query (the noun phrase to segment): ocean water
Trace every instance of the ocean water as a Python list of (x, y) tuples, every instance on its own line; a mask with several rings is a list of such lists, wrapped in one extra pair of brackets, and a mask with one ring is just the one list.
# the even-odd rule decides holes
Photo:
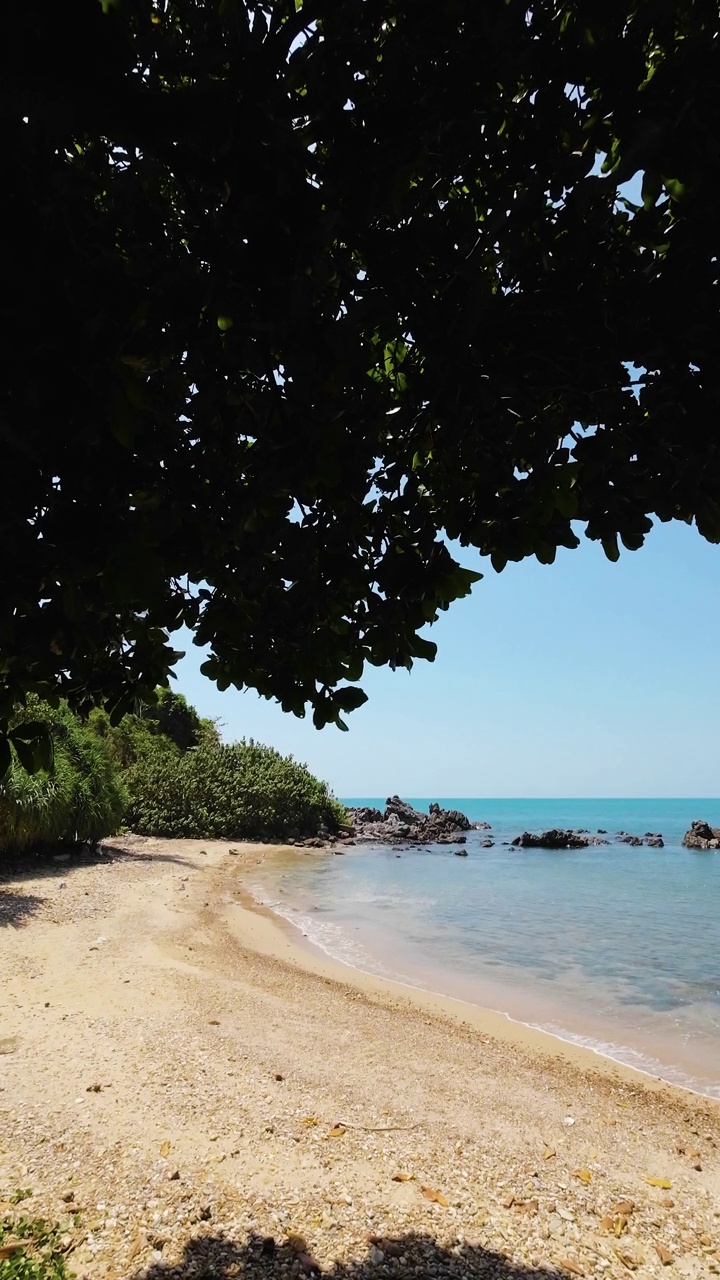
[[(403, 851), (381, 846), (355, 846), (341, 858), (325, 854), (287, 855), (264, 865), (251, 889), (261, 900), (294, 923), (310, 941), (335, 958), (360, 969), (488, 1007), (677, 1084), (720, 1098), (720, 852), (694, 852), (681, 847), (681, 838), (695, 817), (720, 826), (720, 800), (510, 800), (438, 798), (443, 807), (460, 809), (473, 821), (487, 821), (493, 830), (467, 833), (468, 858), (458, 858), (444, 845)], [(518, 850), (504, 843), (525, 830), (538, 831), (554, 826), (606, 830), (610, 844), (576, 851)], [(612, 841), (618, 831), (663, 834), (665, 848), (632, 847)], [(384, 806), (384, 798), (346, 799), (346, 803)], [(428, 799), (413, 799), (412, 804), (427, 812)], [(493, 849), (480, 846), (488, 834), (495, 842)]]

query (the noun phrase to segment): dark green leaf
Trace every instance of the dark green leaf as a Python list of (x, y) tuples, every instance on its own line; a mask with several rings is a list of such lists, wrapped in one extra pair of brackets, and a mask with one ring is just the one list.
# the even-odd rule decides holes
[(351, 687), (338, 689), (334, 694), (333, 698), (336, 705), (342, 710), (346, 712), (350, 712), (362, 706), (367, 700), (367, 696), (362, 689)]
[(5, 776), (11, 764), (11, 759), (12, 761), (10, 746), (8, 739), (4, 734), (0, 738), (0, 781)]

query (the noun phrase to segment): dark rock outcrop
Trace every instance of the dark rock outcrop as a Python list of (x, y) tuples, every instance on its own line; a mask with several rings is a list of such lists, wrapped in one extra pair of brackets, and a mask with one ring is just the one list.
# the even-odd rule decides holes
[(702, 820), (694, 820), (690, 829), (683, 838), (682, 844), (687, 847), (693, 849), (707, 850), (720, 848), (720, 828), (710, 827), (708, 823)]
[(460, 844), (465, 842), (466, 837), (460, 833), (471, 829), (473, 825), (465, 815), (456, 810), (444, 810), (436, 803), (430, 805), (429, 815), (422, 813), (396, 795), (388, 798), (384, 812), (377, 809), (365, 807), (349, 810), (353, 825), (353, 834), (358, 841), (397, 845), (401, 842), (411, 841), (414, 845), (441, 844)]
[(383, 821), (384, 817), (383, 811), (369, 807), (361, 807), (351, 811), (355, 822), (360, 823), (378, 822)]
[(591, 845), (607, 844), (608, 842), (597, 837), (578, 831), (557, 829), (551, 829), (539, 834), (530, 833), (526, 831), (512, 841), (512, 846), (524, 848), (539, 848), (555, 850), (585, 848)]
[(459, 811), (455, 810), (442, 810), (437, 802), (429, 805), (429, 819), (431, 823), (436, 822), (441, 822), (444, 826), (452, 825), (457, 829), (463, 831), (470, 830), (472, 825), (467, 817)]

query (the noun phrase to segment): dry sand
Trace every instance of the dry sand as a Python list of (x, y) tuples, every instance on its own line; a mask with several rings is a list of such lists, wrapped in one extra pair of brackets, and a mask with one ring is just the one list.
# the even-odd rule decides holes
[[(228, 844), (130, 839), (115, 842), (112, 856), (21, 867), (0, 879), (0, 938), (3, 992), (0, 1032), (0, 1212), (44, 1216), (63, 1225), (71, 1270), (89, 1277), (229, 1276), (290, 1277), (320, 1268), (336, 1277), (531, 1277), (537, 1269), (566, 1270), (571, 1275), (700, 1277), (720, 1274), (720, 1105), (665, 1085), (484, 1011), (357, 973), (310, 951), (292, 929), (254, 905), (242, 887), (249, 870), (274, 852), (266, 847)], [(14, 1192), (33, 1191), (20, 1208), (9, 1205)]]

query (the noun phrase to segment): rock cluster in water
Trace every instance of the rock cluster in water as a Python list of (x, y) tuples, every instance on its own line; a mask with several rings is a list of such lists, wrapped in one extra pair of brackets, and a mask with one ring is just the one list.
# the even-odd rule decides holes
[[(524, 832), (510, 843), (514, 846), (524, 848), (539, 848), (555, 850), (586, 848), (590, 846), (607, 845), (611, 842), (603, 838), (605, 831), (594, 835), (585, 830), (550, 829), (539, 834)], [(634, 836), (623, 831), (618, 833), (615, 838), (617, 842), (637, 847), (644, 845), (652, 847), (664, 847), (664, 841), (659, 833), (646, 832), (644, 837)]]
[(628, 844), (634, 847), (639, 847), (644, 844), (650, 847), (660, 848), (664, 847), (664, 841), (662, 835), (659, 833), (646, 832), (643, 837), (631, 835), (623, 831), (617, 833), (616, 840), (620, 843)]
[(459, 844), (464, 843), (465, 837), (461, 834), (474, 826), (465, 815), (455, 810), (444, 810), (437, 804), (430, 804), (429, 814), (422, 813), (396, 795), (387, 799), (385, 811), (369, 807), (349, 809), (352, 823), (352, 834), (356, 841), (390, 844), (406, 843), (417, 844)]
[(704, 850), (720, 848), (720, 828), (710, 827), (708, 823), (702, 820), (696, 820), (691, 823), (691, 828), (685, 835), (682, 842), (685, 847)]
[(588, 833), (579, 831), (558, 829), (551, 829), (538, 834), (524, 832), (511, 842), (513, 846), (525, 848), (566, 849), (586, 848), (592, 844), (597, 845), (605, 844), (609, 842), (598, 836), (593, 836)]

